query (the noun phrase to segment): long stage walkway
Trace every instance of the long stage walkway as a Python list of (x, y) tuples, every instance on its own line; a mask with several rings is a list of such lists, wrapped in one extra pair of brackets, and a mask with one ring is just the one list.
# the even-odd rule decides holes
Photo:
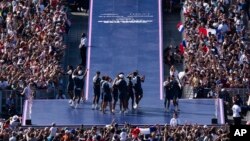
[(160, 96), (162, 93), (163, 70), (162, 63), (162, 29), (161, 0), (112, 0), (114, 1), (106, 0), (92, 0), (91, 2), (89, 18), (88, 49), (88, 57), (87, 68), (89, 69), (86, 81), (86, 88), (87, 98), (92, 98), (93, 91), (92, 90), (92, 79), (96, 71), (100, 71), (104, 75), (108, 75), (114, 78), (118, 73), (123, 72), (127, 74), (139, 69), (139, 73), (146, 76), (146, 80), (143, 86), (145, 99), (147, 99), (147, 105), (151, 105), (156, 102), (159, 102)]

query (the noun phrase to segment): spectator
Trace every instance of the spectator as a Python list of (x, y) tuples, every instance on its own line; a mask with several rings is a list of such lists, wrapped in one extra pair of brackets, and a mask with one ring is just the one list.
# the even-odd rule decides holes
[(50, 128), (50, 132), (49, 137), (52, 141), (53, 139), (56, 135), (57, 129), (57, 127), (54, 127), (57, 125), (54, 123), (52, 123), (52, 127)]
[(171, 118), (170, 122), (170, 126), (174, 126), (173, 127), (177, 126), (181, 124), (179, 118), (178, 119), (178, 115), (175, 111), (173, 114), (173, 118)]
[(16, 105), (15, 100), (17, 99), (14, 98), (14, 94), (9, 95), (11, 96), (6, 100), (6, 108), (9, 116), (13, 116), (16, 112)]
[[(135, 127), (126, 123), (123, 127), (119, 127), (114, 123), (109, 125), (104, 127), (98, 127), (94, 126), (89, 128), (82, 127), (78, 128), (67, 128), (59, 127), (53, 140), (71, 141), (75, 140), (84, 141), (88, 141), (92, 140), (97, 141), (110, 140), (114, 139), (123, 141), (124, 140), (157, 140), (167, 141), (168, 140), (225, 140), (229, 140), (229, 127), (224, 125), (214, 127), (210, 126), (189, 125), (177, 126), (167, 126), (161, 127), (158, 125), (147, 128)], [(22, 128), (18, 128), (14, 131), (6, 128), (0, 129), (0, 140), (8, 140), (11, 138), (16, 138), (16, 140), (50, 140), (50, 131), (48, 127), (43, 128), (27, 128), (29, 129)]]
[(187, 47), (186, 47), (183, 55), (185, 64), (193, 76), (189, 78), (194, 90), (194, 93), (197, 93), (198, 82), (201, 82), (201, 86), (208, 88), (222, 86), (222, 88), (249, 88), (249, 73), (250, 69), (249, 62), (250, 56), (249, 43), (247, 42), (248, 36), (247, 37), (248, 27), (247, 28), (248, 20), (245, 15), (249, 14), (245, 7), (246, 3), (240, 0), (237, 5), (233, 4), (230, 5), (229, 2), (211, 1), (202, 2), (195, 0), (194, 1), (188, 0), (184, 2), (183, 12), (185, 17), (184, 22), (185, 30), (184, 35)]
[(10, 125), (10, 129), (15, 129), (20, 125), (20, 121), (18, 116), (16, 115), (15, 115), (11, 118)]
[(9, 141), (17, 141), (16, 134), (15, 132), (12, 132), (12, 134), (10, 138), (9, 137)]
[(32, 80), (37, 88), (47, 88), (47, 81), (50, 80), (57, 82), (58, 77), (61, 75), (62, 69), (59, 64), (60, 60), (64, 53), (65, 46), (63, 43), (63, 39), (62, 35), (67, 27), (68, 19), (63, 6), (59, 5), (60, 1), (56, 0), (49, 1), (53, 5), (48, 5), (47, 1), (19, 1), (12, 0), (8, 1), (1, 1), (0, 4), (1, 5), (0, 10), (1, 11), (0, 18), (0, 70), (0, 89), (12, 89), (21, 84), (29, 84)]
[(31, 100), (33, 97), (32, 93), (33, 94), (34, 87), (33, 83), (29, 83), (24, 89), (22, 93), (20, 94), (23, 95), (25, 98), (25, 100)]

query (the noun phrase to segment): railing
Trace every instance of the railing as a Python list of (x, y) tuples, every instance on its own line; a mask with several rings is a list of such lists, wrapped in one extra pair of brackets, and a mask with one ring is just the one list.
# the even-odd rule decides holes
[[(20, 115), (21, 114), (23, 113), (24, 100), (25, 100), (23, 96), (21, 95), (22, 91), (14, 90), (0, 90), (0, 104), (1, 108), (0, 109), (0, 113), (3, 115), (8, 115), (8, 110), (6, 106), (7, 99), (11, 96), (9, 95), (13, 95), (14, 101), (14, 105), (16, 113)], [(48, 89), (38, 89), (34, 90), (34, 96), (33, 94), (32, 98), (37, 99), (53, 99), (57, 98), (58, 93), (58, 89), (56, 88), (52, 88)]]
[[(226, 91), (228, 91), (230, 96), (232, 97), (236, 95), (240, 95), (241, 99), (242, 97), (243, 102), (246, 102), (248, 99), (248, 94), (250, 91), (250, 89), (248, 88), (225, 88)], [(184, 98), (192, 98), (193, 96), (193, 87), (188, 85), (186, 85), (185, 87), (184, 85), (183, 94)], [(204, 94), (202, 95), (207, 95), (209, 91), (210, 93), (211, 89), (212, 88), (204, 88)]]

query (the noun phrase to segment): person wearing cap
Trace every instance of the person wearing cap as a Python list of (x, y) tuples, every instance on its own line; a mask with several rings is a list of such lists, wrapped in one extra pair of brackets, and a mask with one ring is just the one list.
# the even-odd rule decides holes
[[(78, 66), (77, 69), (75, 69), (72, 75), (72, 78), (74, 82), (74, 96), (73, 101), (71, 105), (72, 106), (76, 108), (77, 108), (80, 102), (81, 98), (81, 94), (84, 87), (84, 79), (87, 73), (87, 69), (86, 69), (84, 74), (81, 66)], [(78, 100), (76, 103), (75, 100), (78, 99)]]
[(116, 83), (116, 84), (118, 87), (119, 94), (120, 106), (120, 113), (125, 113), (123, 112), (127, 113), (128, 111), (127, 112), (127, 107), (126, 103), (128, 102), (126, 102), (127, 96), (127, 83), (124, 77), (124, 73), (121, 73), (117, 76), (119, 76), (118, 80), (119, 79)]
[(143, 96), (143, 90), (141, 85), (142, 81), (143, 83), (145, 79), (145, 76), (139, 76), (138, 71), (134, 71), (132, 75), (133, 75), (132, 81), (134, 85), (133, 88), (134, 88), (135, 96), (135, 100), (134, 109), (137, 109), (139, 103)]
[(99, 100), (101, 92), (101, 84), (100, 71), (97, 71), (96, 74), (93, 79), (93, 83), (94, 95), (92, 107), (92, 109), (98, 109)]

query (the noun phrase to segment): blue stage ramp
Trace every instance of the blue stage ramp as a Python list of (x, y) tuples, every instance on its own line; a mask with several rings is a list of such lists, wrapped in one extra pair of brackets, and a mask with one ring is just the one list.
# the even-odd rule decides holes
[(88, 52), (87, 67), (89, 70), (86, 79), (86, 86), (85, 90), (87, 99), (92, 99), (93, 93), (93, 85), (92, 79), (96, 71), (101, 71), (102, 75), (108, 75), (113, 78), (120, 72), (127, 74), (139, 69), (139, 73), (146, 76), (146, 80), (142, 87), (144, 91), (144, 97), (141, 104), (147, 106), (158, 103), (160, 98), (162, 95), (162, 79), (163, 75), (162, 66), (162, 42), (161, 7), (161, 0), (91, 0), (90, 5), (88, 43)]
[[(163, 125), (167, 123), (169, 124), (170, 120), (172, 117), (174, 107), (171, 107), (171, 112), (166, 113), (160, 103), (157, 103), (153, 105), (142, 105), (142, 107), (137, 110), (133, 111), (129, 111), (128, 114), (119, 114), (119, 110), (116, 110), (114, 115), (107, 111), (107, 114), (103, 114), (98, 110), (91, 110), (91, 102), (80, 104), (78, 109), (75, 109), (69, 106), (68, 100), (35, 100), (30, 103), (30, 107), (26, 100), (25, 105), (23, 119), (23, 125), (25, 125), (25, 120), (30, 119), (33, 125), (43, 126), (45, 125), (49, 125), (53, 122), (57, 123), (57, 125), (81, 125), (79, 124), (91, 125), (102, 124), (100, 125), (110, 124), (113, 119), (120, 124), (124, 124), (125, 122), (133, 124), (161, 124)], [(182, 125), (187, 123), (192, 124), (211, 124), (211, 119), (214, 118), (218, 119), (218, 124), (224, 124), (223, 109), (223, 104), (222, 100), (210, 99), (192, 99), (194, 100), (186, 99), (181, 99), (179, 105), (180, 103), (180, 109), (179, 116)]]

